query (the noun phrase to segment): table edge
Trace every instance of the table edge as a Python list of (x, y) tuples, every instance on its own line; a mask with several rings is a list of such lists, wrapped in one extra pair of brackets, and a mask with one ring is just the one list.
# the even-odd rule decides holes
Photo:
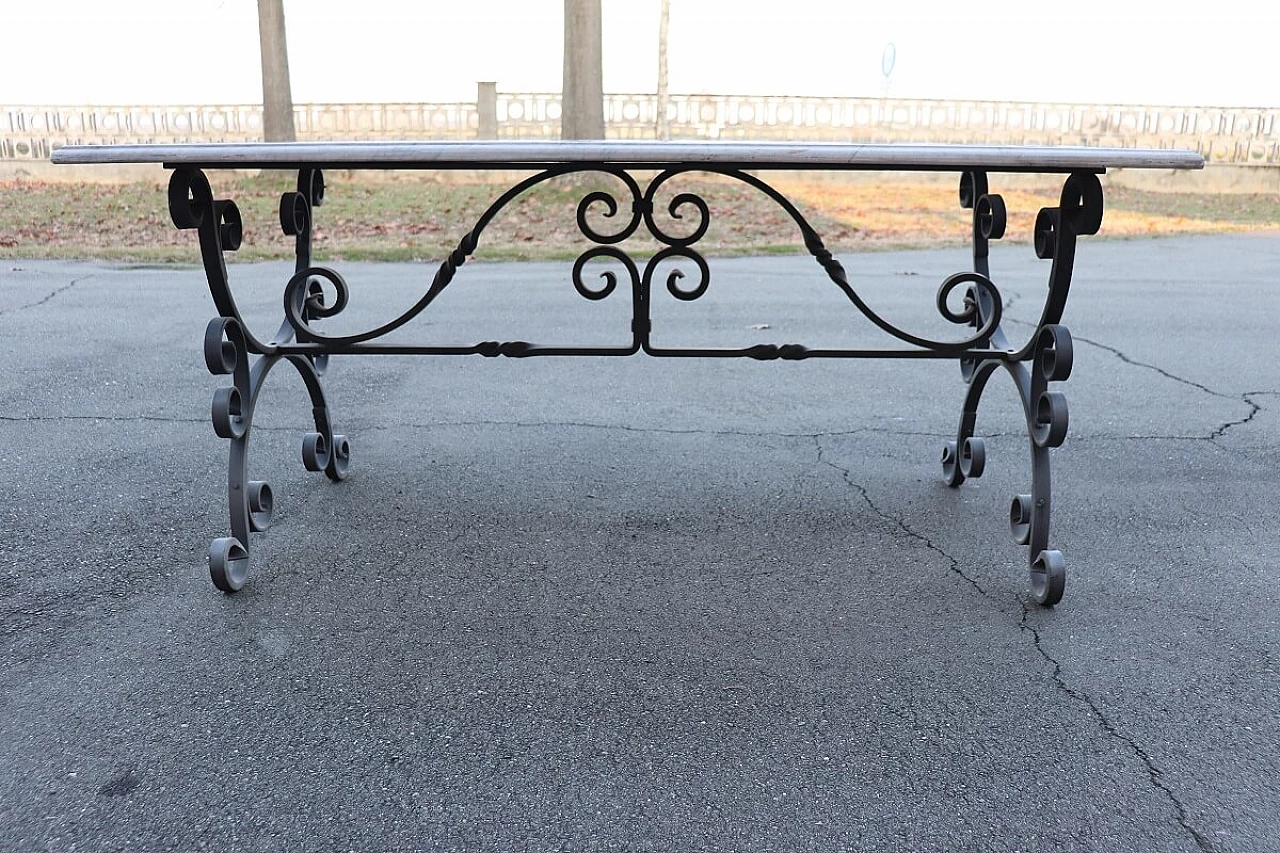
[(1186, 149), (1107, 148), (1074, 146), (1042, 146), (914, 144), (572, 141), (511, 142), (507, 141), (451, 141), (447, 142), (371, 142), (199, 143), (60, 146), (50, 159), (56, 165), (155, 164), (173, 167), (246, 169), (295, 168), (470, 170), (606, 166), (620, 168), (710, 167), (715, 169), (943, 171), (1048, 172), (1095, 171), (1123, 168), (1193, 170), (1205, 167), (1203, 156)]

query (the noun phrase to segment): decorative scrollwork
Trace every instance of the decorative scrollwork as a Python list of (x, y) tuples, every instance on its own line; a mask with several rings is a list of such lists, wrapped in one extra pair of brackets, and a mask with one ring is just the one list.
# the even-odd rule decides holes
[(691, 208), (696, 212), (697, 217), (692, 230), (684, 236), (673, 234), (663, 229), (658, 223), (654, 215), (657, 193), (668, 181), (679, 175), (684, 174), (683, 170), (668, 169), (661, 173), (651, 181), (645, 193), (643, 210), (646, 226), (654, 238), (670, 247), (688, 247), (700, 241), (706, 234), (710, 224), (711, 216), (710, 209), (704, 199), (693, 193), (685, 192), (675, 194), (667, 206), (667, 212), (673, 220), (678, 222), (686, 219), (682, 209)]
[(975, 271), (990, 276), (989, 261), (989, 243), (1003, 238), (1007, 222), (1006, 207), (1002, 196), (989, 193), (987, 176), (985, 172), (974, 170), (963, 173), (960, 180), (959, 195), (961, 208), (973, 210), (971, 233)]
[(304, 195), (298, 192), (286, 192), (282, 194), (279, 208), (281, 229), (286, 236), (295, 236), (306, 233), (310, 228), (311, 215), (310, 210), (310, 205)]
[[(265, 343), (249, 331), (242, 317), (230, 287), (224, 252), (239, 250), (243, 239), (243, 224), (239, 209), (232, 201), (214, 199), (207, 178), (198, 168), (181, 168), (173, 170), (168, 187), (168, 207), (175, 226), (181, 229), (197, 229), (202, 258), (211, 295), (220, 315), (238, 323), (248, 354), (270, 354), (277, 351), (277, 342)], [(282, 340), (282, 334), (277, 334), (276, 341)]]
[(1038, 370), (1045, 381), (1064, 381), (1069, 378), (1073, 364), (1073, 347), (1071, 337), (1066, 327), (1056, 324), (1043, 327), (1039, 332), (1035, 361)]
[(966, 478), (980, 478), (984, 472), (986, 456), (985, 443), (981, 437), (971, 436), (965, 439), (962, 447), (959, 461), (961, 472)]
[[(919, 348), (943, 354), (956, 354), (985, 346), (998, 327), (999, 317), (998, 312), (985, 319), (971, 336), (957, 341), (939, 341), (912, 334), (885, 320), (866, 303), (851, 285), (844, 267), (827, 248), (816, 231), (790, 200), (775, 189), (750, 173), (730, 169), (722, 174), (754, 187), (774, 201), (795, 223), (801, 234), (806, 248), (826, 273), (828, 277), (869, 321), (889, 335)], [(961, 273), (962, 281), (971, 281), (978, 287), (989, 294), (998, 306), (1002, 301), (998, 291), (989, 279), (974, 277), (976, 273)], [(969, 311), (956, 312), (946, 308), (941, 310), (945, 317), (965, 316), (961, 323), (969, 323), (971, 315)], [(956, 286), (949, 277), (941, 286), (940, 299), (944, 299)]]
[(209, 568), (212, 581), (221, 590), (232, 593), (243, 586), (249, 570), (249, 534), (265, 531), (271, 523), (275, 499), (269, 483), (248, 477), (248, 447), (258, 395), (273, 367), (282, 360), (290, 362), (302, 377), (311, 399), (315, 431), (304, 434), (301, 459), (308, 470), (325, 472), (333, 481), (345, 478), (351, 453), (346, 437), (333, 433), (318, 372), (308, 357), (301, 355), (266, 355), (250, 364), (249, 338), (238, 319), (218, 316), (207, 325), (203, 347), (205, 364), (213, 375), (231, 375), (233, 384), (215, 390), (211, 407), (211, 418), (216, 435), (231, 441), (228, 483), (228, 498), (232, 535), (215, 540), (209, 551)]
[[(1035, 331), (1021, 349), (1010, 348), (1002, 329), (1004, 302), (990, 272), (989, 242), (1003, 238), (1009, 221), (1003, 196), (990, 192), (986, 173), (975, 169), (961, 176), (960, 202), (972, 212), (973, 269), (944, 277), (934, 303), (943, 321), (972, 329), (959, 340), (935, 340), (902, 329), (875, 312), (852, 285), (845, 269), (792, 201), (755, 175), (735, 168), (675, 167), (661, 171), (643, 187), (624, 167), (601, 164), (589, 169), (567, 164), (546, 169), (514, 185), (490, 205), (437, 269), (425, 293), (391, 321), (355, 335), (326, 334), (318, 322), (342, 314), (351, 302), (352, 290), (339, 272), (310, 262), (315, 210), (324, 201), (324, 180), (319, 168), (299, 169), (297, 188), (280, 196), (281, 231), (297, 238), (296, 265), (283, 293), (284, 321), (276, 338), (264, 344), (246, 329), (229, 291), (223, 253), (240, 247), (245, 229), (234, 202), (214, 199), (205, 176), (197, 169), (176, 169), (169, 188), (170, 215), (179, 228), (197, 229), (211, 290), (221, 315), (206, 330), (204, 356), (211, 373), (231, 376), (231, 384), (216, 391), (211, 411), (215, 432), (232, 443), (228, 489), (232, 535), (213, 542), (209, 568), (218, 587), (231, 590), (243, 584), (249, 564), (249, 536), (269, 526), (276, 499), (268, 483), (248, 478), (247, 450), (258, 393), (274, 365), (287, 360), (297, 369), (311, 397), (315, 429), (304, 434), (301, 454), (304, 467), (339, 481), (347, 475), (351, 448), (345, 436), (333, 432), (318, 375), (326, 357), (339, 352), (431, 352), (519, 358), (543, 355), (626, 354), (738, 356), (761, 360), (888, 355), (956, 356), (968, 385), (956, 438), (945, 445), (941, 462), (951, 486), (984, 475), (987, 446), (974, 432), (978, 405), (989, 378), (1001, 367), (1012, 376), (1024, 409), (1032, 459), (1032, 490), (1015, 498), (1010, 509), (1010, 530), (1031, 556), (1032, 589), (1037, 601), (1052, 605), (1062, 596), (1066, 566), (1060, 552), (1048, 548), (1050, 496), (1048, 451), (1064, 442), (1069, 423), (1066, 397), (1049, 387), (1070, 377), (1073, 356), (1070, 334), (1059, 323), (1070, 282), (1077, 236), (1096, 232), (1102, 222), (1102, 188), (1095, 174), (1071, 174), (1065, 181), (1058, 206), (1039, 211), (1034, 234), (1036, 255), (1052, 260), (1048, 297)], [(810, 256), (864, 318), (913, 350), (812, 349), (800, 344), (759, 344), (738, 349), (661, 349), (650, 346), (655, 282), (660, 280), (672, 298), (684, 303), (700, 299), (711, 286), (711, 268), (697, 245), (709, 233), (712, 208), (698, 193), (671, 190), (674, 179), (692, 172), (709, 172), (754, 188), (778, 205), (793, 221)], [(629, 284), (632, 298), (631, 345), (614, 347), (551, 347), (524, 341), (487, 341), (461, 346), (418, 347), (368, 343), (403, 326), (432, 305), (479, 246), (485, 227), (511, 202), (543, 182), (586, 171), (620, 181), (621, 191), (590, 190), (577, 202), (573, 219), (590, 246), (574, 260), (570, 278), (575, 291), (590, 302), (602, 301)], [(641, 267), (624, 246), (642, 227), (662, 246)], [(600, 263), (598, 278), (589, 274)]]
[(710, 284), (710, 269), (704, 257), (699, 253), (683, 245), (678, 244), (670, 246), (654, 255), (646, 266), (643, 279), (643, 285), (646, 292), (650, 291), (653, 276), (659, 265), (673, 258), (683, 258), (693, 262), (698, 270), (698, 278), (692, 287), (681, 286), (686, 277), (684, 272), (678, 268), (672, 270), (666, 277), (666, 289), (675, 298), (681, 301), (694, 301), (704, 295)]
[(323, 206), (325, 195), (325, 181), (322, 170), (316, 168), (304, 168), (299, 171), (298, 191), (304, 195), (312, 208)]
[(1061, 393), (1046, 390), (1047, 382), (1063, 380), (1070, 375), (1072, 364), (1072, 348), (1070, 335), (1065, 327), (1058, 325), (1044, 326), (1037, 335), (1031, 380), (1031, 393), (1036, 401), (1031, 424), (1031, 437), (1038, 447), (1059, 447), (1065, 438), (1069, 422), (1067, 401)]
[(220, 438), (239, 439), (245, 435), (246, 426), (244, 397), (239, 389), (234, 386), (225, 386), (216, 390), (213, 399), (211, 416), (215, 432)]
[(577, 292), (585, 298), (594, 301), (605, 299), (615, 290), (618, 280), (616, 273), (610, 270), (603, 271), (599, 277), (605, 282), (600, 288), (594, 289), (588, 285), (583, 276), (583, 270), (588, 263), (599, 258), (607, 258), (618, 261), (625, 267), (634, 286), (640, 279), (635, 263), (628, 254), (611, 246), (600, 246), (583, 253), (575, 262), (571, 273), (572, 281)]
[(1062, 599), (1065, 589), (1066, 569), (1065, 559), (1059, 550), (1046, 549), (1039, 552), (1031, 565), (1030, 576), (1033, 596), (1041, 605), (1052, 606)]
[[(986, 451), (973, 433), (978, 405), (989, 377), (1001, 366), (1013, 377), (1025, 412), (1031, 448), (1032, 490), (1014, 497), (1009, 510), (1010, 530), (1016, 542), (1028, 548), (1032, 594), (1036, 601), (1049, 607), (1061, 600), (1065, 587), (1066, 565), (1062, 552), (1048, 548), (1050, 516), (1049, 450), (1063, 444), (1070, 424), (1066, 396), (1049, 388), (1049, 383), (1064, 381), (1072, 374), (1073, 351), (1070, 333), (1059, 323), (1071, 279), (1077, 235), (1097, 233), (1103, 214), (1101, 185), (1095, 174), (1081, 173), (1066, 177), (1058, 207), (1041, 209), (1033, 230), (1036, 257), (1053, 261), (1049, 279), (1049, 293), (1036, 330), (1020, 350), (1011, 351), (998, 328), (990, 338), (995, 348), (989, 357), (972, 353), (961, 358), (962, 373), (969, 386), (964, 402), (956, 441), (947, 442), (943, 450), (944, 477), (952, 487), (982, 473)], [(975, 171), (962, 177), (960, 191), (961, 205), (973, 209), (974, 268), (985, 277), (990, 275), (987, 241), (1003, 236), (1006, 214), (1000, 196), (988, 193), (986, 175)], [(990, 293), (974, 287), (966, 293), (965, 308), (976, 312), (973, 322), (998, 313), (1001, 304)]]
[(231, 375), (243, 366), (240, 354), (245, 348), (242, 331), (238, 323), (228, 318), (215, 318), (207, 325), (203, 349), (206, 366), (212, 375)]
[(1003, 197), (997, 194), (984, 194), (979, 198), (975, 207), (975, 218), (977, 231), (985, 240), (999, 240), (1004, 236), (1007, 220), (1007, 212)]
[(243, 223), (238, 207), (230, 200), (214, 200), (208, 180), (198, 169), (176, 169), (171, 177), (168, 192), (168, 203), (171, 219), (179, 229), (203, 228), (211, 211), (217, 228), (218, 248), (223, 251), (238, 251), (243, 237)]
[(600, 190), (594, 191), (585, 196), (578, 204), (576, 212), (576, 224), (583, 235), (594, 242), (604, 245), (613, 245), (624, 241), (633, 235), (640, 224), (642, 208), (639, 186), (630, 175), (622, 173), (618, 175), (623, 181), (632, 195), (631, 206), (631, 216), (616, 233), (606, 234), (595, 230), (590, 224), (588, 217), (590, 210), (597, 205), (604, 205), (603, 218), (611, 219), (619, 213), (620, 206), (616, 198), (610, 193)]
[(967, 171), (961, 174), (959, 185), (959, 204), (964, 209), (973, 209), (979, 197), (986, 194), (988, 190), (988, 186), (985, 172)]
[(208, 555), (209, 569), (212, 581), (217, 588), (224, 592), (230, 593), (235, 592), (242, 588), (247, 579), (250, 566), (249, 551), (237, 537), (218, 537), (212, 542)]
[(231, 201), (216, 201), (214, 207), (218, 220), (220, 242), (225, 251), (238, 251), (242, 244), (243, 236), (243, 223), (238, 207)]
[(198, 228), (204, 220), (205, 211), (212, 206), (212, 191), (206, 176), (198, 170), (187, 168), (181, 168), (173, 170), (168, 187), (168, 205), (171, 219), (176, 227), (183, 230)]
[[(347, 307), (349, 300), (349, 288), (343, 276), (330, 268), (314, 266), (304, 269), (294, 274), (286, 284), (283, 301), (285, 313), (289, 323), (296, 329), (305, 331), (309, 336), (312, 331), (310, 321), (334, 316), (340, 313)], [(322, 282), (327, 282), (334, 287), (334, 299), (331, 304), (325, 297)]]
[(981, 477), (985, 470), (986, 458), (986, 449), (985, 442), (982, 438), (970, 435), (963, 435), (962, 429), (962, 437), (957, 441), (949, 441), (944, 443), (941, 460), (944, 471), (944, 478), (950, 486), (956, 486), (968, 479), (975, 479)]
[(265, 532), (270, 526), (274, 509), (274, 498), (269, 484), (264, 481), (250, 481), (246, 493), (247, 505), (251, 532)]
[[(1002, 316), (1002, 304), (999, 292), (992, 281), (986, 275), (976, 272), (961, 272), (952, 275), (945, 279), (940, 286), (936, 298), (937, 309), (942, 316), (950, 322), (957, 324), (965, 324), (990, 330), (998, 327)], [(962, 310), (954, 312), (949, 306), (950, 295), (962, 284), (972, 285), (967, 289)], [(987, 316), (981, 316), (979, 312), (979, 291), (985, 293), (991, 300), (993, 307)]]
[[(457, 271), (477, 249), (481, 235), (492, 219), (512, 201), (544, 181), (576, 170), (566, 168), (544, 170), (516, 184), (494, 201), (438, 268), (426, 293), (410, 307), (392, 320), (362, 333), (347, 335), (330, 335), (311, 325), (307, 316), (300, 310), (289, 312), (286, 319), (301, 340), (325, 344), (330, 347), (351, 347), (386, 335), (406, 325), (428, 307), (452, 282)], [(590, 239), (601, 237), (606, 245), (617, 235), (601, 235), (586, 222), (587, 212), (593, 205), (603, 203), (608, 216), (616, 215), (618, 208), (617, 201), (607, 193), (591, 193), (578, 207), (579, 226)], [(630, 176), (620, 170), (600, 170), (616, 176), (626, 184), (636, 199), (640, 197), (638, 186)], [(634, 224), (626, 224), (620, 233), (634, 230)], [(342, 309), (335, 307), (325, 316), (332, 316)]]
[(1059, 208), (1071, 224), (1074, 235), (1092, 235), (1097, 233), (1101, 226), (1104, 212), (1103, 192), (1100, 181), (1096, 175), (1091, 173), (1078, 173), (1070, 175), (1064, 184), (1060, 200)]
[(304, 435), (302, 450), (302, 459), (305, 469), (312, 472), (321, 472), (326, 470), (332, 457), (329, 443), (325, 435), (319, 432), (309, 432)]
[(232, 375), (234, 384), (216, 389), (211, 408), (211, 417), (215, 432), (220, 438), (241, 439), (247, 431), (247, 409), (252, 393), (251, 376), (248, 363), (248, 344), (243, 328), (236, 320), (229, 318), (214, 318), (206, 327), (203, 350), (206, 365), (212, 375)]
[[(627, 171), (613, 167), (586, 169), (565, 166), (544, 171), (514, 186), (493, 203), (438, 269), (426, 293), (407, 310), (387, 323), (357, 334), (339, 335), (321, 331), (313, 321), (339, 314), (349, 303), (349, 290), (338, 273), (319, 266), (301, 266), (285, 287), (286, 323), (301, 342), (321, 344), (330, 349), (350, 349), (399, 329), (423, 311), (451, 284), (455, 274), (479, 245), (481, 234), (496, 214), (517, 197), (544, 181), (578, 172), (599, 172), (617, 179), (631, 196), (630, 217), (622, 217), (625, 205), (618, 194), (595, 189), (577, 203), (574, 220), (584, 237), (597, 244), (579, 256), (570, 275), (576, 292), (595, 302), (613, 293), (622, 279), (613, 270), (602, 273), (600, 286), (589, 285), (584, 275), (586, 264), (604, 258), (621, 263), (631, 279), (637, 313), (632, 320), (633, 332), (646, 338), (651, 325), (649, 293), (657, 264), (677, 259), (691, 262), (697, 270), (692, 285), (686, 271), (678, 267), (665, 276), (666, 291), (680, 301), (695, 301), (708, 291), (712, 271), (702, 254), (691, 248), (707, 234), (712, 214), (707, 201), (693, 192), (676, 192), (664, 206), (673, 221), (692, 223), (686, 233), (676, 233), (657, 219), (658, 197), (673, 179), (698, 169), (673, 168), (662, 171), (643, 189)], [(842, 264), (835, 259), (798, 209), (775, 189), (749, 173), (732, 170), (708, 170), (746, 184), (769, 196), (796, 223), (808, 251), (854, 306), (878, 328), (900, 341), (944, 356), (987, 348), (1000, 323), (1002, 299), (992, 280), (979, 270), (947, 277), (940, 286), (937, 301), (940, 314), (953, 323), (971, 325), (972, 333), (955, 341), (937, 340), (908, 332), (880, 316), (854, 289)], [(666, 246), (646, 263), (643, 274), (637, 275), (635, 262), (618, 245), (635, 234), (642, 221), (651, 236)], [(994, 240), (1003, 233), (1005, 214), (1001, 198), (983, 192), (974, 199), (982, 232)], [(286, 232), (306, 233), (310, 224), (309, 206), (301, 189), (281, 199), (281, 223)], [(533, 345), (497, 347), (497, 352), (522, 356), (567, 350)], [(969, 285), (969, 297), (961, 309), (950, 307), (947, 299), (962, 284)], [(317, 282), (330, 284), (336, 292), (332, 303), (315, 294)], [(979, 297), (997, 307), (978, 313), (973, 304)], [(601, 229), (592, 219), (618, 220), (616, 228)], [(788, 354), (814, 354), (810, 349), (788, 344)], [(760, 349), (726, 353), (759, 358)], [(674, 355), (677, 351), (646, 348), (653, 355)], [(479, 345), (474, 351), (486, 354), (495, 348)], [(972, 188), (985, 190), (985, 179), (975, 184)]]
[(1060, 211), (1056, 208), (1043, 208), (1038, 213), (1034, 228), (1034, 245), (1036, 257), (1042, 260), (1053, 259), (1057, 251), (1057, 239)]
[[(1049, 291), (1037, 328), (1060, 323), (1069, 291), (1074, 264), (1077, 236), (1096, 233), (1100, 228), (1104, 212), (1102, 187), (1097, 175), (1090, 173), (1073, 173), (1065, 180), (1058, 207), (1041, 209), (1036, 219), (1034, 237), (1036, 257), (1053, 261), (1049, 277)], [(1031, 357), (1035, 344), (1035, 340), (1029, 340), (1014, 358), (1021, 361)]]
[(1032, 430), (1032, 438), (1038, 447), (1059, 447), (1065, 439), (1069, 423), (1068, 412), (1065, 396), (1061, 393), (1045, 391), (1041, 393), (1037, 399)]
[(1011, 534), (1016, 544), (1027, 546), (1030, 540), (1031, 525), (1033, 516), (1032, 507), (1032, 496), (1028, 494), (1019, 494), (1014, 497), (1011, 503), (1009, 515)]
[[(351, 449), (349, 440), (346, 435), (336, 433), (332, 435), (331, 451), (328, 463), (325, 468), (325, 472), (329, 479), (336, 482), (344, 479), (348, 476), (351, 456)], [(328, 428), (326, 414), (323, 425)]]

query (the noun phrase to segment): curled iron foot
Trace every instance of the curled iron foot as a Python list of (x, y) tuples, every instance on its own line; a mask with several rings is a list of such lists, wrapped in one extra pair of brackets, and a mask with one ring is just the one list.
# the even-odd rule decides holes
[(968, 437), (964, 442), (961, 450), (959, 462), (961, 472), (965, 478), (979, 478), (984, 473), (986, 456), (984, 439), (977, 437)]
[(1062, 554), (1059, 550), (1046, 549), (1039, 554), (1031, 566), (1030, 577), (1032, 592), (1035, 599), (1040, 605), (1048, 607), (1057, 604), (1063, 598), (1066, 576), (1066, 565)]
[(348, 473), (351, 452), (348, 437), (341, 434), (334, 434), (330, 457), (324, 470), (329, 479), (335, 482), (345, 479)]
[(957, 445), (956, 441), (946, 441), (943, 446), (941, 460), (945, 480), (950, 487), (958, 486), (963, 482), (964, 477), (960, 469), (958, 458)]
[(215, 587), (226, 593), (235, 593), (243, 587), (247, 579), (250, 561), (248, 552), (236, 537), (224, 537), (213, 540), (208, 557), (210, 576)]
[(958, 486), (968, 479), (977, 479), (984, 473), (986, 457), (985, 440), (979, 437), (966, 437), (958, 446), (956, 441), (948, 441), (944, 443), (941, 460), (943, 465), (944, 479), (950, 486)]

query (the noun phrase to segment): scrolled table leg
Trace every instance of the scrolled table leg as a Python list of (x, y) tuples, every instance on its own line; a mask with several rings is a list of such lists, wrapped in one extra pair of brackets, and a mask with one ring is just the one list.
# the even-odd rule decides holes
[[(1035, 223), (1036, 256), (1053, 261), (1044, 309), (1031, 337), (1019, 350), (1010, 346), (1002, 329), (997, 328), (990, 337), (991, 357), (969, 356), (961, 359), (962, 378), (968, 383), (956, 439), (945, 443), (942, 456), (944, 478), (951, 487), (961, 485), (965, 479), (981, 476), (986, 462), (985, 445), (974, 434), (978, 406), (988, 381), (997, 368), (1003, 367), (1012, 377), (1025, 413), (1031, 456), (1032, 492), (1014, 496), (1008, 513), (1014, 541), (1028, 548), (1031, 592), (1037, 603), (1048, 607), (1060, 602), (1065, 589), (1066, 563), (1061, 551), (1049, 548), (1051, 496), (1050, 450), (1063, 444), (1069, 425), (1066, 397), (1048, 384), (1065, 381), (1071, 373), (1073, 352), (1070, 333), (1060, 322), (1070, 284), (1077, 235), (1097, 233), (1102, 217), (1102, 192), (1095, 174), (1073, 174), (1066, 179), (1059, 207), (1041, 210)], [(961, 178), (960, 204), (973, 210), (974, 271), (989, 277), (989, 241), (1004, 236), (1005, 206), (999, 196), (988, 193), (986, 175), (974, 171)], [(997, 309), (985, 291), (973, 287), (966, 298), (974, 310), (973, 323), (981, 323)]]
[[(198, 230), (203, 261), (212, 296), (220, 314), (207, 326), (204, 344), (205, 363), (212, 374), (231, 376), (231, 384), (215, 390), (211, 412), (215, 434), (230, 441), (228, 468), (228, 503), (231, 536), (215, 538), (208, 552), (209, 573), (216, 588), (229, 593), (242, 589), (250, 573), (250, 535), (269, 529), (276, 500), (270, 484), (249, 477), (249, 443), (258, 396), (271, 370), (282, 361), (288, 361), (300, 374), (312, 404), (314, 431), (304, 434), (301, 458), (306, 469), (325, 472), (332, 481), (343, 480), (348, 472), (351, 445), (345, 435), (334, 434), (320, 377), (327, 359), (323, 355), (283, 353), (280, 348), (295, 338), (294, 324), (286, 317), (274, 338), (267, 342), (255, 336), (244, 323), (231, 291), (224, 253), (238, 249), (244, 234), (239, 213), (233, 201), (214, 200), (206, 177), (196, 169), (177, 169), (170, 181), (169, 200), (172, 219), (178, 228)], [(299, 192), (285, 194), (281, 203), (281, 224), (285, 234), (297, 237), (297, 269), (301, 272), (311, 268), (311, 209), (323, 200), (324, 181), (318, 170), (303, 169), (299, 177)], [(306, 320), (327, 315), (322, 284), (309, 278), (300, 285), (286, 287), (286, 315), (294, 299), (293, 312)]]

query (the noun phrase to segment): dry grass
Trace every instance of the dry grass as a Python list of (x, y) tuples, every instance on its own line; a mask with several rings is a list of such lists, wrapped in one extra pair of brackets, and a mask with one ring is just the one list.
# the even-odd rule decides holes
[[(143, 183), (114, 185), (13, 182), (0, 184), (0, 255), (16, 258), (90, 258), (142, 262), (198, 260), (195, 234), (176, 230), (169, 220), (164, 187)], [(423, 180), (369, 182), (331, 178), (324, 207), (316, 212), (315, 245), (317, 259), (429, 260), (443, 258), (507, 188), (503, 185), (437, 183)], [(955, 188), (945, 184), (786, 183), (778, 184), (834, 252), (961, 244), (966, 241), (971, 214), (958, 206)], [(576, 214), (582, 197), (599, 188), (621, 200), (625, 210), (609, 218), (602, 203), (591, 207), (587, 220), (602, 233), (615, 233), (630, 220), (630, 196), (621, 185), (601, 177), (598, 182), (565, 179), (541, 185), (505, 206), (485, 229), (475, 256), (480, 259), (546, 259), (575, 257), (592, 244), (577, 227)], [(683, 179), (658, 197), (656, 221), (673, 235), (687, 234), (700, 221), (695, 207), (685, 204), (672, 219), (667, 210), (675, 192), (693, 192), (705, 200), (711, 212), (707, 233), (697, 244), (705, 254), (766, 254), (804, 251), (800, 232), (785, 211), (767, 197), (726, 179)], [(1114, 189), (1108, 192), (1102, 236), (1115, 238), (1280, 228), (1280, 195), (1193, 195)], [(280, 193), (291, 188), (288, 178), (276, 173), (215, 182), (215, 195), (235, 199), (245, 222), (245, 242), (236, 259), (291, 258), (293, 240), (280, 233), (277, 213)], [(1043, 191), (1018, 189), (1003, 193), (1009, 213), (1006, 241), (1029, 242), (1038, 209), (1056, 204), (1057, 192), (1047, 185)], [(642, 227), (624, 245), (640, 256), (662, 248)]]

